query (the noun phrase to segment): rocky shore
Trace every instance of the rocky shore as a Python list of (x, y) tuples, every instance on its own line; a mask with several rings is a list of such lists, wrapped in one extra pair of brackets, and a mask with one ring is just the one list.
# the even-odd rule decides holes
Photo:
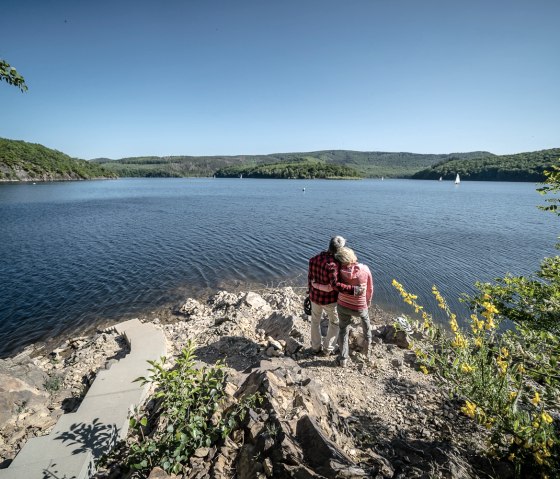
[[(174, 313), (149, 319), (165, 332), (170, 356), (178, 354), (189, 340), (196, 341), (198, 361), (210, 365), (220, 359), (225, 362), (232, 401), (258, 391), (264, 399), (260, 411), (250, 413), (242, 429), (220, 446), (197, 451), (183, 477), (250, 478), (281, 477), (320, 478), (325, 477), (426, 478), (512, 477), (509, 465), (489, 460), (484, 453), (486, 432), (458, 413), (453, 400), (442, 393), (431, 377), (418, 370), (407, 334), (394, 325), (396, 318), (374, 307), (371, 312), (374, 335), (373, 353), (369, 359), (362, 355), (359, 328), (351, 334), (352, 353), (349, 367), (342, 369), (335, 364), (335, 358), (311, 354), (310, 348), (310, 324), (302, 309), (303, 297), (288, 287), (241, 293), (221, 291), (204, 301), (189, 297)], [(28, 438), (47, 434), (62, 414), (76, 410), (98, 370), (109, 367), (128, 353), (126, 342), (114, 332), (100, 331), (92, 335), (67, 340), (51, 351), (27, 349), (16, 357), (0, 361), (0, 467), (7, 467)], [(96, 477), (127, 477), (116, 457), (99, 469)], [(173, 477), (156, 468), (149, 477)]]

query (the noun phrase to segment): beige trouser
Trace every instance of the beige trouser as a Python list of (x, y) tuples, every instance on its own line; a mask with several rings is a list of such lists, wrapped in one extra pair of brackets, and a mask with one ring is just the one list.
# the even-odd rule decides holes
[[(323, 349), (324, 351), (333, 352), (339, 332), (339, 322), (336, 305), (337, 306), (336, 302), (326, 305), (321, 305), (311, 302), (312, 309), (311, 320), (311, 346), (313, 350), (317, 352)], [(329, 320), (327, 335), (323, 339), (321, 333), (321, 317), (323, 311), (325, 311)]]

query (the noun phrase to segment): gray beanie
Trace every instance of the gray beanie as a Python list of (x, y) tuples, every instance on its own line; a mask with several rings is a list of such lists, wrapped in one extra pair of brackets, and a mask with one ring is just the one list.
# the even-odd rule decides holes
[(335, 253), (341, 248), (345, 246), (346, 242), (346, 240), (341, 236), (336, 236), (331, 238), (328, 251), (334, 254)]

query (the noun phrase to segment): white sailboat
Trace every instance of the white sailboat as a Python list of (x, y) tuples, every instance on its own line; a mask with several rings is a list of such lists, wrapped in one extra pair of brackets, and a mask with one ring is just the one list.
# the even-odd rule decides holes
[(456, 185), (460, 184), (460, 177), (458, 173), (456, 176), (455, 183)]
[(439, 180), (440, 181), (442, 181), (442, 177), (440, 175)]

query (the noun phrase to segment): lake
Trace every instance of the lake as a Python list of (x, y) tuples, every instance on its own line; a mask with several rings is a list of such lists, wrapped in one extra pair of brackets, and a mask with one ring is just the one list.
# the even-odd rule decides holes
[(331, 236), (341, 234), (355, 250), (360, 261), (369, 265), (374, 275), (376, 303), (394, 313), (405, 309), (390, 283), (394, 277), (432, 307), (430, 289), (436, 283), (455, 309), (463, 310), (457, 299), (462, 292), (472, 292), (475, 280), (489, 280), (510, 272), (523, 275), (536, 270), (542, 257), (554, 254), (560, 224), (555, 216), (535, 208), (544, 202), (532, 183), (463, 182), (457, 186), (450, 182), (399, 180), (364, 180), (358, 181), (223, 179), (123, 179), (119, 180), (0, 185), (0, 356), (11, 354), (25, 345), (69, 332), (77, 332), (103, 322), (138, 316), (162, 307), (177, 306), (189, 296), (205, 296), (219, 289), (253, 289), (281, 285), (306, 286), (307, 259), (326, 247)]

